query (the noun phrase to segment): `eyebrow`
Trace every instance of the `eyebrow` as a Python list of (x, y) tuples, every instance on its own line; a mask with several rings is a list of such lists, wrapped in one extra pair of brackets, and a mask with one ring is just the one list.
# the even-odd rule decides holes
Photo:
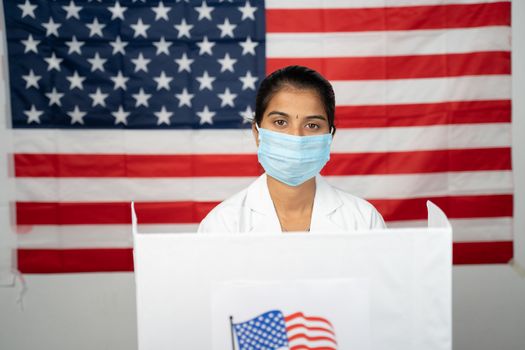
[[(268, 116), (275, 115), (284, 116), (282, 117), (290, 118), (290, 117), (287, 113), (279, 111), (272, 111), (268, 113)], [(328, 120), (325, 116), (321, 115), (311, 115), (304, 118), (311, 120), (309, 119), (318, 119), (326, 121)]]

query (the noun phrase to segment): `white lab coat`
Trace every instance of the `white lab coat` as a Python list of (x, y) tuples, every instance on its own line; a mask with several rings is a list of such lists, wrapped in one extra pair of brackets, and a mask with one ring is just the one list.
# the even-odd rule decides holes
[[(250, 232), (281, 232), (281, 226), (268, 189), (266, 174), (263, 174), (247, 188), (238, 193), (221, 203), (210, 212), (200, 224), (197, 232), (237, 233)], [(321, 176), (316, 176), (316, 190), (310, 226), (310, 232), (349, 232), (359, 230), (366, 230), (386, 227), (382, 217), (372, 205), (364, 200), (335, 188), (328, 184)]]

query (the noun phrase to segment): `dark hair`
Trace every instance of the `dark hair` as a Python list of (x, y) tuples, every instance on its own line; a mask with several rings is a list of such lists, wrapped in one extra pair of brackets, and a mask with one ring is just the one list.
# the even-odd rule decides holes
[(330, 83), (319, 73), (314, 70), (307, 67), (294, 65), (295, 66), (289, 66), (276, 70), (264, 79), (259, 86), (256, 98), (254, 122), (260, 125), (265, 111), (272, 97), (280, 90), (287, 87), (303, 89), (310, 89), (315, 91), (319, 96), (326, 112), (331, 133), (334, 134), (336, 129), (335, 124), (335, 97), (333, 89)]

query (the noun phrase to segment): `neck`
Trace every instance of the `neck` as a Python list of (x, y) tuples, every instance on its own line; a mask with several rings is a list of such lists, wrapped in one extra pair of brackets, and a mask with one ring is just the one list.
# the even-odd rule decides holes
[(297, 186), (289, 186), (267, 175), (267, 183), (271, 198), (277, 211), (282, 213), (285, 212), (302, 212), (311, 211), (315, 195), (316, 187), (315, 177), (306, 181), (302, 184)]

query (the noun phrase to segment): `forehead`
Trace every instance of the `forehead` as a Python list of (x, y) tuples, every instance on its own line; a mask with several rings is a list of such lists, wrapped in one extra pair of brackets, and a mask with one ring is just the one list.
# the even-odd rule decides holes
[(324, 106), (318, 93), (312, 89), (300, 89), (287, 87), (281, 89), (272, 96), (267, 106), (265, 113), (268, 113), (272, 111), (278, 111), (293, 114), (299, 114), (310, 115), (314, 114), (319, 115), (326, 115)]

